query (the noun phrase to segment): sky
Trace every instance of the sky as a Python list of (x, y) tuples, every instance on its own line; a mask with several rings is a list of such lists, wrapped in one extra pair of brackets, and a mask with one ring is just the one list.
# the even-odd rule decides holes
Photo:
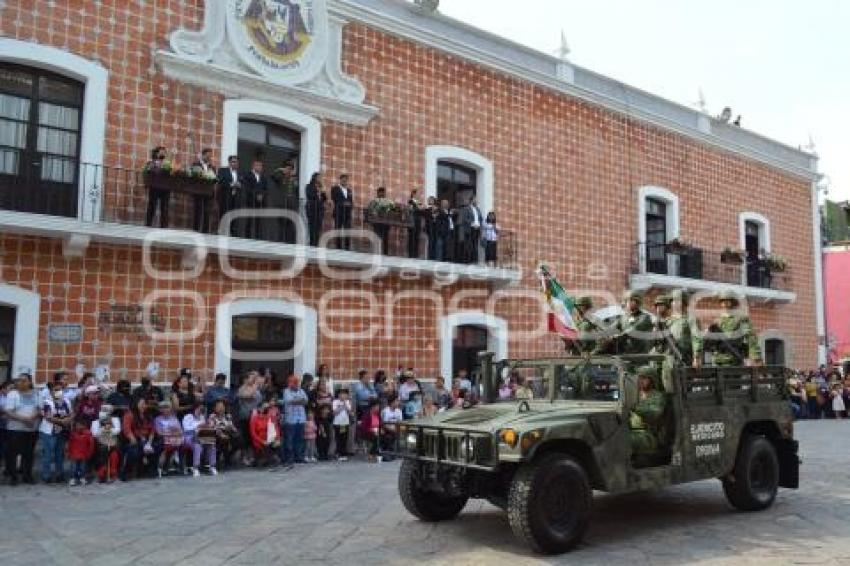
[(850, 200), (850, 8), (850, 0), (523, 0), (440, 0), (441, 13), (541, 51), (555, 55), (563, 29), (573, 63), (679, 103), (695, 107), (702, 89), (708, 112), (717, 115), (726, 105), (742, 117), (742, 127), (795, 147), (809, 145), (810, 136), (820, 160), (819, 169), (829, 187), (828, 199)]

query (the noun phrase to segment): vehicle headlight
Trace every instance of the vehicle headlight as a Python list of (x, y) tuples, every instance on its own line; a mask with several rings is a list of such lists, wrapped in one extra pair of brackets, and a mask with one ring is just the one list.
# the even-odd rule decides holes
[(502, 429), (499, 434), (500, 441), (505, 444), (512, 448), (516, 447), (519, 436), (515, 430), (509, 428), (507, 429)]
[(416, 432), (409, 432), (406, 437), (406, 442), (407, 448), (411, 450), (415, 450), (417, 446), (417, 442), (418, 440)]
[(464, 459), (469, 461), (474, 460), (475, 452), (475, 443), (474, 439), (470, 437), (466, 437), (461, 440), (460, 447), (460, 456)]
[(543, 431), (540, 429), (527, 432), (522, 435), (521, 444), (521, 451), (524, 453), (528, 452), (535, 444), (541, 440), (543, 436)]

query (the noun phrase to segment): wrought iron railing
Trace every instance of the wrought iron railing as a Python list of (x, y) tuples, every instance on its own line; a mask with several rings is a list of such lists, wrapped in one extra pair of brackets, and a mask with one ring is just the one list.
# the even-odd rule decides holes
[[(485, 264), (485, 248), (483, 240), (475, 247), (453, 235), (443, 239), (440, 246), (433, 245), (437, 240), (426, 212), (413, 213), (405, 206), (392, 211), (370, 211), (368, 207), (349, 207), (343, 215), (336, 214), (331, 200), (309, 201), (240, 188), (235, 195), (224, 195), (221, 202), (232, 211), (230, 216), (221, 217), (218, 187), (214, 181), (186, 175), (152, 174), (137, 170), (81, 163), (71, 181), (58, 186), (57, 182), (19, 176), (0, 176), (0, 209), (80, 218), (83, 222), (102, 222), (223, 234), (247, 239), (307, 245), (402, 257), (472, 264)], [(494, 261), (487, 263), (494, 267), (517, 268), (517, 236), (511, 231), (500, 229)]]
[(667, 244), (653, 244), (641, 242), (635, 246), (632, 272), (636, 274), (656, 274), (723, 283), (778, 290), (792, 290), (792, 281), (791, 272), (788, 266), (778, 267), (765, 258), (750, 258), (738, 253), (729, 254), (719, 251), (708, 250), (695, 246), (671, 246)]

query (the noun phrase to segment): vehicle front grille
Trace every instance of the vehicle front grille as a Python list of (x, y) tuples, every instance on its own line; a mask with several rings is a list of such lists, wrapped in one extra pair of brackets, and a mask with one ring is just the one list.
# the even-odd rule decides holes
[[(491, 435), (484, 433), (472, 433), (465, 431), (418, 427), (419, 448), (409, 451), (416, 453), (419, 458), (439, 462), (444, 462), (465, 465), (491, 465), (494, 454)], [(467, 448), (472, 445), (471, 454)], [(410, 427), (414, 432), (418, 428)]]

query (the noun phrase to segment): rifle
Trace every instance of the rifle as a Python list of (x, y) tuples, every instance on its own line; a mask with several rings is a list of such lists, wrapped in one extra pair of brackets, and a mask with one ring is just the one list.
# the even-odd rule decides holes
[[(738, 365), (743, 365), (745, 358), (735, 347), (731, 345), (727, 339), (723, 338), (712, 338), (711, 343), (719, 344), (726, 353), (733, 356), (738, 361)], [(715, 322), (708, 327), (709, 332), (716, 334), (723, 334), (723, 332)]]
[[(670, 332), (668, 332), (666, 328), (660, 328), (659, 326), (658, 330), (661, 331), (664, 338), (668, 347), (670, 352), (672, 352), (677, 361), (679, 365), (684, 365), (684, 360), (683, 356), (681, 352), (673, 340)], [(657, 321), (657, 326), (661, 325), (663, 321)]]

